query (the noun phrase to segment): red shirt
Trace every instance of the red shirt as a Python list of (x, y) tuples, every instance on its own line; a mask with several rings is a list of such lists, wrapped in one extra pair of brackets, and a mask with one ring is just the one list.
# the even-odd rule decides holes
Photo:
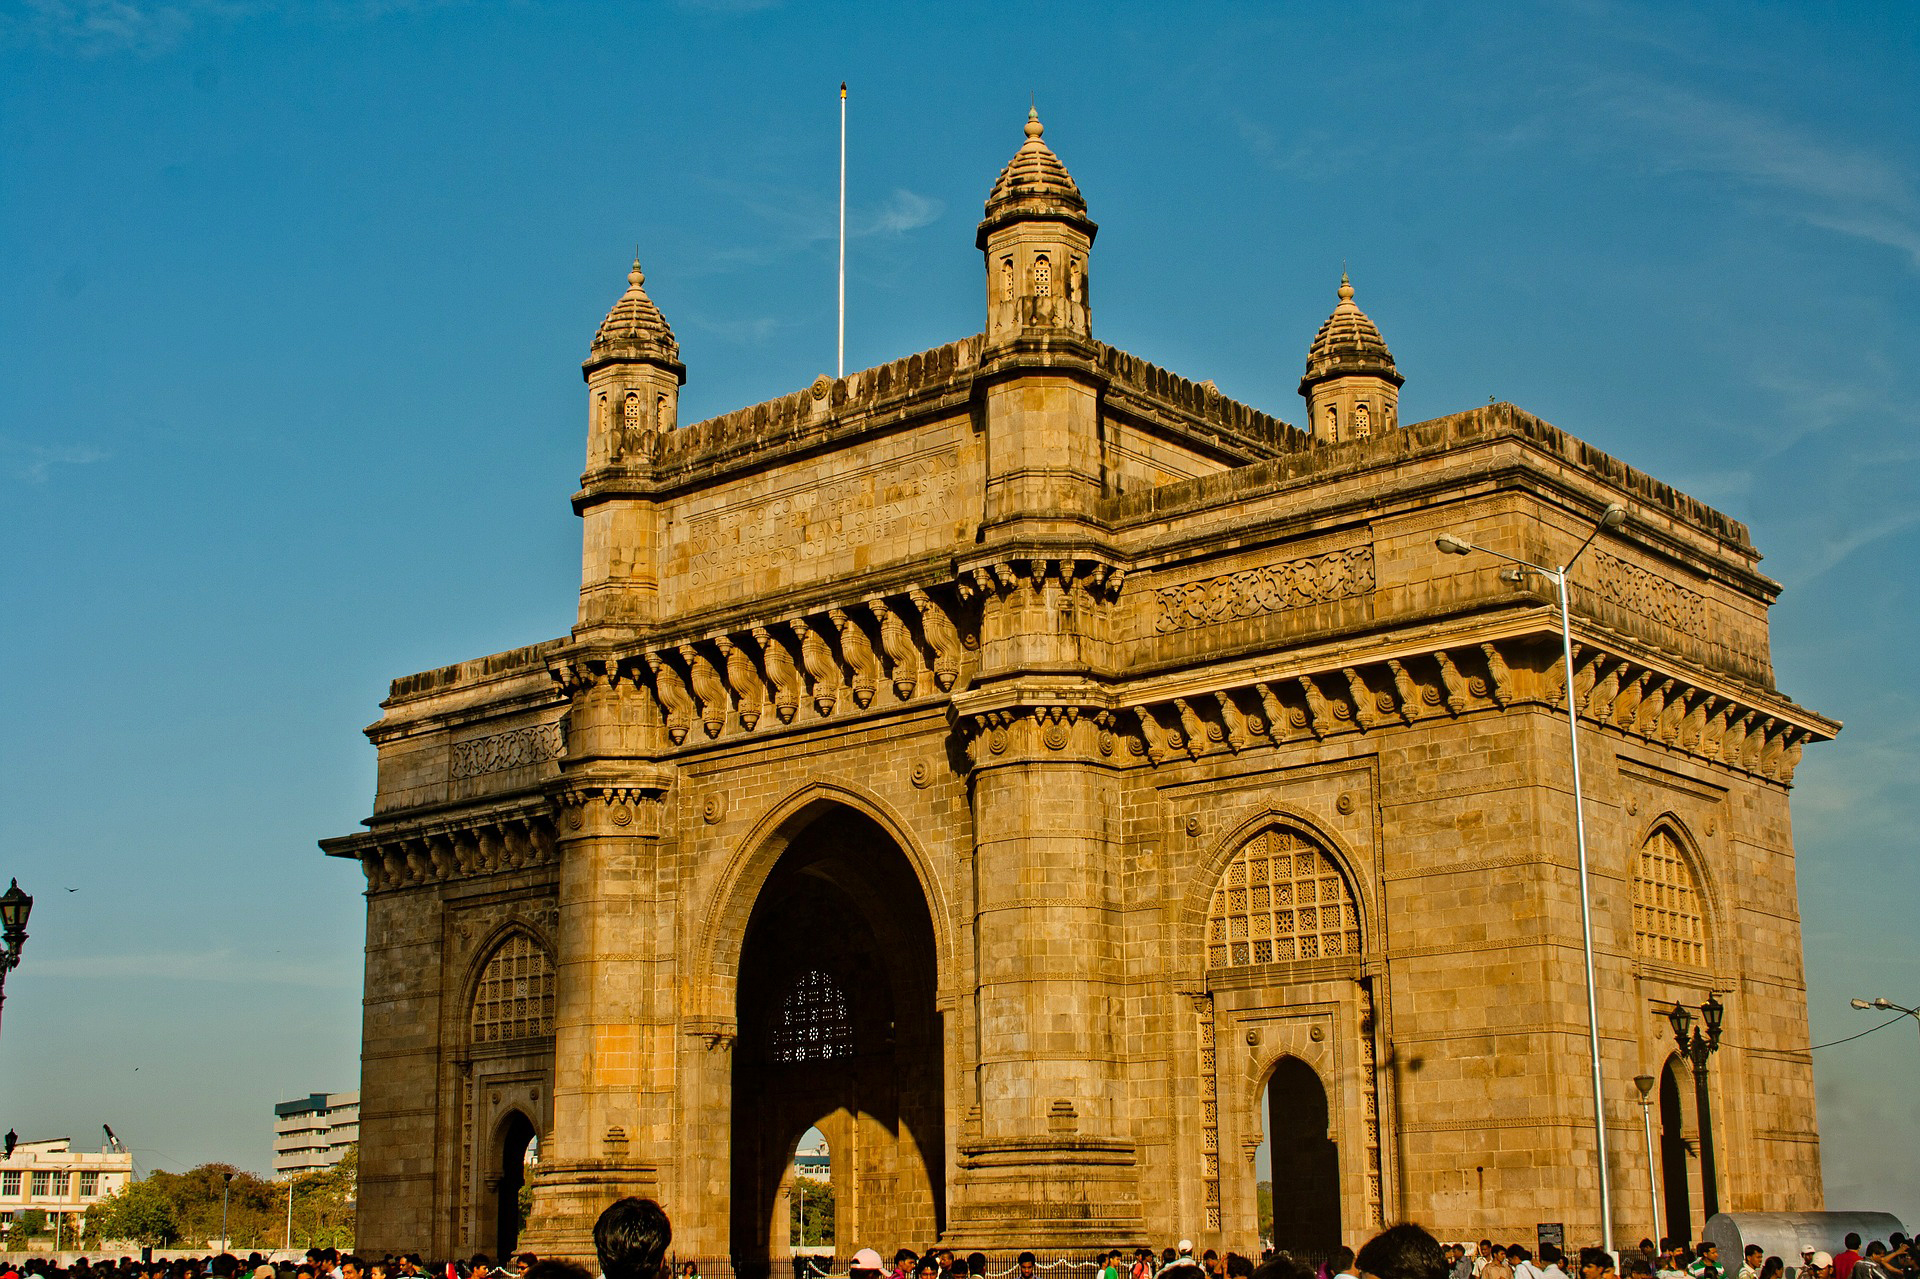
[(1861, 1254), (1853, 1249), (1849, 1249), (1834, 1257), (1834, 1265), (1835, 1279), (1847, 1279), (1854, 1267), (1861, 1258)]

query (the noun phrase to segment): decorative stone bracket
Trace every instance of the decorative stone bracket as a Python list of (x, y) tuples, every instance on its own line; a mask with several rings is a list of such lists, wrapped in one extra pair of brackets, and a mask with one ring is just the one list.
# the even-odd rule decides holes
[[(1233, 681), (1228, 686), (1133, 702), (1124, 709), (1140, 732), (1127, 738), (1128, 749), (1156, 764), (1298, 740), (1319, 740), (1524, 703), (1564, 707), (1564, 680), (1556, 660), (1543, 671), (1534, 669), (1545, 634), (1472, 644), (1449, 644), (1418, 653)], [(1772, 708), (1701, 687), (1633, 659), (1585, 643), (1576, 650), (1575, 690), (1582, 717), (1714, 763), (1790, 785), (1805, 741), (1831, 738), (1834, 727), (1782, 699)]]
[(549, 865), (555, 860), (555, 830), (543, 798), (489, 806), (466, 813), (384, 825), (364, 833), (322, 842), (327, 854), (359, 859), (368, 880), (368, 891), (375, 893), (422, 887), (459, 878), (509, 872)]
[(628, 683), (648, 695), (671, 746), (685, 746), (696, 729), (708, 740), (760, 731), (812, 718), (826, 719), (864, 709), (887, 697), (898, 704), (952, 691), (962, 680), (965, 652), (955, 607), (928, 588), (912, 586), (902, 593), (768, 621), (732, 632), (663, 643), (632, 652), (572, 656), (549, 667), (552, 678), (571, 694)]

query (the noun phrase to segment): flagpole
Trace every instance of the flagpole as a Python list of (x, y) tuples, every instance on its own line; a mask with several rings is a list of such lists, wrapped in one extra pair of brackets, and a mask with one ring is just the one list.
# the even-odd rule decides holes
[(844, 377), (845, 292), (846, 250), (846, 115), (847, 87), (844, 81), (840, 87), (840, 162), (839, 185), (839, 248), (837, 377)]

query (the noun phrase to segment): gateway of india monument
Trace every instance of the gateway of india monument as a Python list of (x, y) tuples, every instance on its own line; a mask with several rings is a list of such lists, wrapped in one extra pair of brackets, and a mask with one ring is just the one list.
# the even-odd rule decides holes
[[(1564, 1222), (1569, 1244), (1601, 1236), (1597, 1133), (1604, 1130), (1615, 1236), (1696, 1232), (1712, 1190), (1725, 1210), (1819, 1208), (1822, 1189), (1788, 795), (1803, 749), (1839, 729), (1777, 691), (1768, 647), (1769, 580), (1744, 525), (1505, 402), (1403, 424), (1400, 370), (1348, 281), (1304, 355), (1304, 430), (1098, 341), (1092, 321), (1094, 220), (1033, 115), (979, 222), (984, 331), (696, 424), (677, 419), (685, 366), (637, 266), (588, 348), (579, 619), (567, 636), (397, 679), (374, 726), (379, 788), (365, 830), (322, 846), (363, 866), (367, 888), (359, 1247), (591, 1257), (591, 1223), (619, 1195), (659, 1198), (682, 1256), (731, 1257), (743, 1275), (785, 1265), (793, 1152), (812, 1126), (828, 1141), (839, 1253), (903, 1244), (1074, 1252), (1144, 1242), (1258, 1250), (1257, 1182), (1273, 1181), (1274, 1244), (1310, 1252), (1413, 1218), (1445, 1238), (1531, 1238), (1536, 1222)], [(1704, 1185), (1694, 1077), (1663, 1014), (1714, 1002), (1725, 1012), (1707, 1086), (1718, 1177)], [(1597, 1126), (1567, 698), (1578, 712), (1604, 1126)], [(1573, 674), (1568, 690), (1554, 581), (1443, 538), (1554, 567), (1598, 534), (1570, 574)]]

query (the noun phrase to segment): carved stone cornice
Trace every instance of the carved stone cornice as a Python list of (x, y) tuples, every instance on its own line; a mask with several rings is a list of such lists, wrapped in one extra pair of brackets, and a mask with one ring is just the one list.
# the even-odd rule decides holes
[(1033, 682), (989, 689), (955, 702), (953, 723), (973, 769), (1044, 760), (1107, 765), (1127, 763), (1127, 755), (1109, 694), (1099, 686), (1074, 682)]
[[(1346, 658), (1334, 651), (1313, 660), (1263, 669), (1242, 667), (1196, 684), (1162, 681), (1160, 692), (1122, 691), (1116, 704), (1128, 751), (1153, 765), (1310, 740), (1315, 741), (1526, 705), (1565, 708), (1565, 692), (1557, 635), (1508, 634), (1492, 640), (1432, 642), (1419, 651)], [(1576, 647), (1574, 695), (1583, 720), (1726, 768), (1789, 785), (1806, 741), (1831, 739), (1838, 726), (1781, 699), (1714, 687), (1698, 676), (1584, 641)]]
[(380, 824), (366, 832), (321, 842), (327, 855), (353, 858), (361, 863), (371, 894), (423, 888), (452, 881), (535, 869), (555, 862), (555, 829), (545, 798), (527, 797), (505, 802)]
[(673, 770), (639, 764), (627, 769), (570, 775), (548, 789), (559, 839), (602, 836), (658, 837), (663, 831), (665, 801), (674, 781)]
[(656, 727), (647, 752), (661, 754), (841, 717), (871, 708), (910, 704), (943, 696), (964, 684), (971, 644), (964, 636), (961, 610), (951, 585), (929, 583), (817, 609), (744, 621), (728, 631), (649, 639), (630, 648), (564, 652), (548, 665), (551, 677), (575, 700), (604, 692), (638, 692), (645, 700), (640, 720)]

